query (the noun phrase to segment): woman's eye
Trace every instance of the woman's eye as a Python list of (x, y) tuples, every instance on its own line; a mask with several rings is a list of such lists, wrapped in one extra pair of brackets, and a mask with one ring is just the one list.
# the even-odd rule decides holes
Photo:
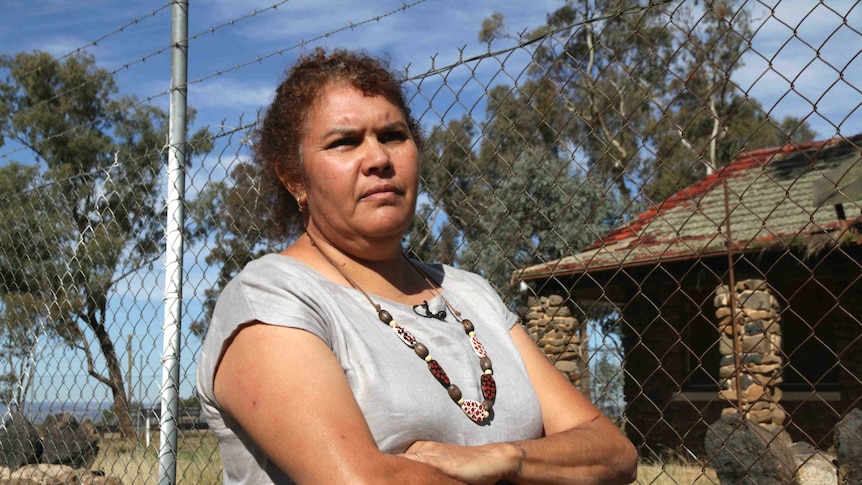
[(356, 139), (348, 137), (344, 138), (339, 138), (330, 143), (328, 147), (329, 149), (335, 148), (353, 146), (358, 143)]
[(400, 131), (394, 131), (392, 132), (387, 132), (380, 135), (380, 141), (384, 143), (395, 142), (399, 142), (407, 140), (408, 136), (406, 132)]

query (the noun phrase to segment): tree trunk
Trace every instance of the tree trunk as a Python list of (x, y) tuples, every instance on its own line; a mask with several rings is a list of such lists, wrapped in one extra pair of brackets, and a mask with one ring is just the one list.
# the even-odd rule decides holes
[(124, 439), (130, 442), (137, 442), (137, 432), (130, 411), (130, 405), (125, 390), (122, 368), (114, 346), (110, 336), (103, 325), (99, 324), (94, 326), (93, 330), (99, 342), (101, 352), (106, 362), (109, 380), (108, 384), (113, 394), (113, 409), (119, 423), (121, 433)]

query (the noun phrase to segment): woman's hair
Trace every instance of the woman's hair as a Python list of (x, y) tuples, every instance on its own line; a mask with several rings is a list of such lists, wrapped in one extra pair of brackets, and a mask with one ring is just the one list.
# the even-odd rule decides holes
[(402, 80), (390, 70), (387, 62), (362, 52), (339, 49), (328, 54), (320, 47), (309, 54), (301, 56), (293, 67), (288, 70), (285, 78), (278, 87), (274, 97), (255, 133), (254, 158), (260, 171), (261, 181), (261, 196), (268, 206), (272, 207), (276, 237), (289, 237), (297, 235), (303, 230), (301, 217), (296, 201), (286, 188), (285, 183), (302, 183), (304, 175), (300, 145), (302, 138), (306, 134), (309, 113), (325, 87), (335, 84), (349, 85), (367, 94), (381, 96), (400, 109), (418, 146), (423, 146), (420, 128), (411, 115), (402, 86)]

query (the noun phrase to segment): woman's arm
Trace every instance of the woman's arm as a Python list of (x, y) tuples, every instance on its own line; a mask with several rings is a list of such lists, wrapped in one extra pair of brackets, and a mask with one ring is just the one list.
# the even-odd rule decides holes
[(510, 332), (523, 359), (540, 403), (543, 419), (545, 437), (513, 443), (499, 443), (476, 447), (463, 447), (433, 442), (416, 442), (403, 456), (433, 465), (445, 473), (469, 483), (486, 484), (502, 479), (519, 484), (563, 484), (630, 483), (636, 479), (637, 451), (617, 427), (583, 396), (548, 360), (520, 325), (516, 325)]
[(295, 481), (302, 484), (362, 483), (377, 484), (463, 483), (444, 475), (432, 466), (380, 452), (348, 385), (344, 372), (329, 348), (316, 336), (306, 331), (263, 324), (254, 324), (241, 329), (228, 346), (215, 374), (214, 392), (221, 409), (237, 421), (269, 458)]

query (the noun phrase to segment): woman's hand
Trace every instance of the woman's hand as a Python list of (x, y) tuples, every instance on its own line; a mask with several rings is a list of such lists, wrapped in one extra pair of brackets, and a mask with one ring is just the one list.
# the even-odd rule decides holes
[(480, 446), (461, 446), (430, 441), (417, 441), (412, 445), (400, 456), (433, 466), (444, 474), (457, 480), (474, 485), (491, 485), (505, 479), (512, 477), (518, 469), (521, 452), (517, 446), (509, 443), (499, 443)]
[(429, 441), (417, 441), (400, 456), (432, 466), (448, 477), (474, 485), (494, 484), (502, 480), (520, 484), (540, 483), (569, 484), (615, 484), (630, 483), (636, 479), (637, 451), (615, 425), (596, 408), (565, 379), (554, 367), (520, 326), (514, 326), (511, 333), (526, 366), (541, 406), (545, 436), (539, 439), (519, 441), (515, 443), (498, 443), (479, 446), (460, 446)]
[(551, 363), (520, 325), (515, 325), (510, 332), (524, 362), (540, 403), (545, 437), (539, 439), (518, 441), (517, 445), (524, 454), (520, 467), (520, 472), (510, 480), (520, 484), (536, 483), (617, 484), (631, 483), (636, 479), (638, 452), (616, 425), (605, 416), (568, 381)]

